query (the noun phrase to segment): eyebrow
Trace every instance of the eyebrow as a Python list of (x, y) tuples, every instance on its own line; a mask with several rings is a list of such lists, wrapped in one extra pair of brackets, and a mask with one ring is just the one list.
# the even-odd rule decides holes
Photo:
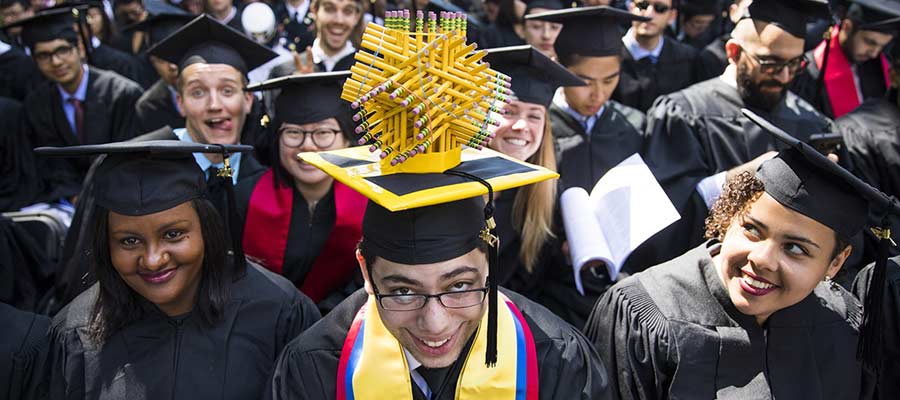
[[(381, 278), (382, 282), (390, 281), (396, 283), (406, 284), (412, 286), (423, 286), (422, 283), (416, 280), (402, 275), (394, 274)], [(463, 274), (471, 272), (478, 273), (478, 269), (470, 266), (463, 266), (440, 275), (440, 281), (448, 280)]]
[[(786, 239), (792, 241), (805, 243), (816, 247), (817, 248), (822, 248), (818, 244), (811, 240), (805, 237), (797, 235), (791, 234), (785, 234), (784, 237)], [(769, 229), (767, 225), (749, 215), (748, 214), (747, 218), (756, 225), (757, 225), (762, 229), (767, 231)]]

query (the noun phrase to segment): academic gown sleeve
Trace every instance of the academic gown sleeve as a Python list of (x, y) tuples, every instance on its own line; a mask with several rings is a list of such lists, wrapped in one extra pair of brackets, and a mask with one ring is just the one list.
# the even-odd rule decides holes
[(668, 388), (671, 377), (664, 371), (675, 371), (671, 368), (674, 349), (670, 349), (666, 322), (661, 313), (643, 287), (633, 276), (611, 288), (598, 302), (585, 327), (585, 332), (596, 348), (604, 365), (612, 374), (609, 385), (613, 395), (621, 399), (661, 399), (668, 398)]
[[(864, 390), (864, 395), (860, 398), (884, 400), (900, 398), (900, 368), (896, 367), (897, 360), (900, 360), (900, 263), (900, 257), (892, 257), (887, 264), (886, 278), (882, 309), (883, 327), (883, 340), (882, 344), (883, 364), (873, 393), (865, 393), (871, 391), (873, 384), (871, 377), (864, 374), (863, 387), (870, 390)], [(860, 271), (853, 283), (852, 292), (859, 298), (860, 302), (864, 304), (869, 292), (873, 274), (874, 263)]]
[(9, 305), (0, 303), (0, 319), (5, 324), (0, 334), (0, 389), (0, 397), (7, 399), (25, 400), (36, 399), (43, 399), (47, 396), (44, 378), (48, 348), (47, 332), (50, 322), (46, 317), (15, 309)]

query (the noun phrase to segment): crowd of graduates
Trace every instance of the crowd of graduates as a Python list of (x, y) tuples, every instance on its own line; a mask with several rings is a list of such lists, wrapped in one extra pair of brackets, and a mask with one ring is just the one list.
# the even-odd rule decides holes
[[(85, 0), (0, 0), (0, 319), (0, 399), (159, 399), (535, 398), (546, 399), (764, 398), (895, 399), (900, 392), (900, 251), (889, 235), (900, 213), (900, 45), (900, 0), (371, 0)], [(485, 185), (484, 196), (460, 196), (441, 175), (408, 173), (370, 183), (393, 196), (429, 190), (434, 200), (420, 208), (396, 209), (336, 178), (335, 171), (366, 166), (340, 152), (355, 146), (381, 146), (359, 120), (367, 116), (341, 94), (360, 57), (367, 25), (397, 24), (397, 10), (466, 18), (465, 35), (492, 69), (509, 76), (511, 96), (492, 112), (491, 161), (441, 172)], [(639, 154), (681, 217), (636, 247), (622, 266), (573, 262), (559, 195), (571, 187), (591, 191), (606, 173), (634, 154)], [(491, 187), (499, 176), (511, 182), (528, 166), (558, 173), (558, 179)], [(297, 156), (318, 152), (334, 169), (322, 170)]]

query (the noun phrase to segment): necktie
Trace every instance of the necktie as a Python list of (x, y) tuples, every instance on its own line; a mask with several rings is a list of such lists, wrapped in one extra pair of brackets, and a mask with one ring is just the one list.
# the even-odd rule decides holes
[(75, 133), (79, 140), (80, 144), (86, 144), (86, 139), (84, 136), (84, 112), (81, 101), (73, 97), (69, 97), (68, 101), (73, 107), (75, 111)]
[(432, 392), (427, 381), (421, 373), (426, 369), (420, 366), (412, 371), (411, 376), (414, 382), (426, 399), (430, 400), (432, 396)]

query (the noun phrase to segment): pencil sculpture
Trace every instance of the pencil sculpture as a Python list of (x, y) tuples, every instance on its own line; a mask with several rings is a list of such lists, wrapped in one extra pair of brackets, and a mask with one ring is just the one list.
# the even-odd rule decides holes
[(490, 128), (499, 124), (490, 114), (498, 111), (510, 96), (510, 77), (489, 68), (488, 64), (480, 61), (487, 52), (475, 50), (476, 44), (466, 44), (466, 17), (464, 13), (441, 12), (440, 15), (418, 11), (415, 20), (411, 22), (409, 10), (387, 12), (385, 26), (369, 23), (362, 37), (361, 50), (356, 53), (350, 76), (345, 83), (341, 96), (354, 110), (353, 120), (358, 123), (356, 133), (360, 135), (359, 145), (368, 145), (371, 152), (380, 154), (382, 172), (411, 172), (418, 173), (441, 172), (459, 165), (463, 146), (481, 150), (493, 137)]

